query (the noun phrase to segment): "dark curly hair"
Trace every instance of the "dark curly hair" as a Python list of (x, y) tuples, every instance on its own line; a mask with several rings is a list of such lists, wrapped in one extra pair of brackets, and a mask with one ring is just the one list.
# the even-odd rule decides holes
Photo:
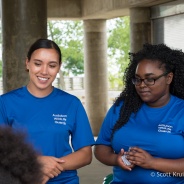
[(0, 183), (3, 184), (40, 184), (42, 181), (42, 172), (41, 170), (42, 166), (38, 162), (37, 158), (37, 154), (33, 148), (32, 146), (25, 142), (25, 134), (24, 134), (20, 132), (15, 132), (12, 128), (2, 126), (4, 127), (0, 127)]
[(184, 53), (180, 50), (176, 49), (172, 49), (166, 45), (164, 44), (153, 45), (151, 44), (144, 44), (142, 50), (141, 50), (136, 53), (129, 53), (130, 62), (128, 66), (125, 71), (125, 74), (123, 78), (123, 81), (125, 85), (124, 89), (120, 95), (115, 101), (114, 105), (116, 106), (120, 105), (120, 102), (123, 101), (123, 104), (120, 110), (120, 114), (118, 120), (114, 126), (112, 132), (112, 138), (114, 133), (114, 132), (119, 129), (128, 122), (131, 113), (136, 113), (140, 108), (143, 102), (137, 93), (135, 87), (132, 82), (132, 79), (135, 75), (136, 68), (139, 62), (143, 60), (144, 59), (148, 59), (154, 62), (159, 62), (161, 67), (166, 71), (163, 72), (173, 72), (173, 80), (170, 86), (170, 93), (180, 98), (184, 99)]

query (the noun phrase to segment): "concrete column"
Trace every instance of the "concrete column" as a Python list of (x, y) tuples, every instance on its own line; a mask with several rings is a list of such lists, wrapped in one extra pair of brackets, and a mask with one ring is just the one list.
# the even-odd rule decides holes
[(130, 9), (130, 34), (131, 46), (131, 50), (132, 52), (136, 52), (141, 49), (144, 43), (151, 43), (151, 26), (150, 13), (150, 9), (148, 8), (134, 8)]
[(40, 0), (36, 1), (30, 0), (2, 0), (2, 27), (3, 43), (2, 47), (3, 55), (2, 53), (3, 65), (3, 91), (6, 92), (11, 90), (22, 86), (27, 84), (28, 80), (28, 75), (25, 69), (25, 62), (26, 56), (28, 49), (33, 42), (38, 38), (47, 38), (47, 0)]
[(91, 125), (94, 136), (97, 136), (102, 123), (108, 109), (108, 89), (107, 66), (107, 48), (106, 25), (106, 20), (85, 20), (84, 23), (84, 60), (84, 68), (85, 76), (84, 80), (85, 88), (85, 105), (87, 112)]

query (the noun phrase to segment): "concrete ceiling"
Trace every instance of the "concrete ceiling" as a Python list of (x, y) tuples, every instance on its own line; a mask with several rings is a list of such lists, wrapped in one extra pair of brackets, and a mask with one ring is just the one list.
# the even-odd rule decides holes
[(109, 19), (129, 15), (129, 10), (130, 8), (141, 7), (149, 7), (168, 2), (171, 2), (171, 0), (47, 0), (48, 12), (48, 18), (51, 19), (55, 19), (76, 20), (97, 19)]

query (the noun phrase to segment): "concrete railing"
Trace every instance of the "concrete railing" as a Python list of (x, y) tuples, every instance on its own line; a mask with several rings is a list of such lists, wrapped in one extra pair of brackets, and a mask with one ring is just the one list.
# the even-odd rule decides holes
[[(63, 90), (78, 97), (85, 106), (85, 97), (84, 82), (84, 78), (82, 77), (64, 77), (64, 88)], [(108, 96), (109, 106), (111, 105), (116, 97), (119, 96), (119, 95), (121, 91), (113, 90), (109, 90), (108, 92)], [(56, 79), (53, 84), (54, 86), (62, 89), (61, 85), (60, 78), (56, 78)], [(2, 78), (0, 78), (0, 94), (4, 93), (3, 92), (3, 89)]]

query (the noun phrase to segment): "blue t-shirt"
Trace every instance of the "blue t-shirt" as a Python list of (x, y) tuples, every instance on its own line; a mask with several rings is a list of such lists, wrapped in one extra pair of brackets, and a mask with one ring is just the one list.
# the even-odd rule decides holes
[[(42, 98), (38, 98), (32, 95), (28, 92), (27, 87), (23, 87), (2, 95), (0, 101), (0, 124), (7, 124), (15, 129), (23, 131), (27, 133), (28, 137), (28, 141), (32, 143), (37, 151), (46, 156), (53, 156), (58, 158), (72, 153), (72, 150), (76, 151), (83, 147), (95, 144), (94, 139), (88, 119), (88, 118), (83, 106), (78, 98), (63, 91), (54, 87), (52, 93), (47, 96)], [(79, 179), (76, 170), (63, 171), (59, 176), (49, 180), (48, 184), (59, 184), (63, 183), (71, 184), (75, 184), (79, 183)]]
[[(109, 110), (105, 118), (96, 142), (96, 144), (101, 144), (111, 146), (117, 155), (123, 147), (124, 151), (128, 151), (128, 147), (137, 146), (141, 148), (149, 153), (154, 157), (160, 158), (173, 159), (184, 158), (184, 100), (178, 98), (172, 95), (170, 101), (167, 105), (159, 108), (152, 108), (144, 104), (136, 114), (132, 114), (128, 121), (125, 125), (115, 132), (112, 142), (110, 141), (113, 126), (119, 118), (119, 114), (122, 103), (118, 106), (112, 106)], [(130, 171), (126, 171), (117, 166), (113, 167), (113, 184), (119, 183), (124, 184), (179, 184), (184, 183), (184, 173), (179, 175), (179, 173), (162, 173), (158, 171), (154, 170), (146, 169), (136, 166)]]

